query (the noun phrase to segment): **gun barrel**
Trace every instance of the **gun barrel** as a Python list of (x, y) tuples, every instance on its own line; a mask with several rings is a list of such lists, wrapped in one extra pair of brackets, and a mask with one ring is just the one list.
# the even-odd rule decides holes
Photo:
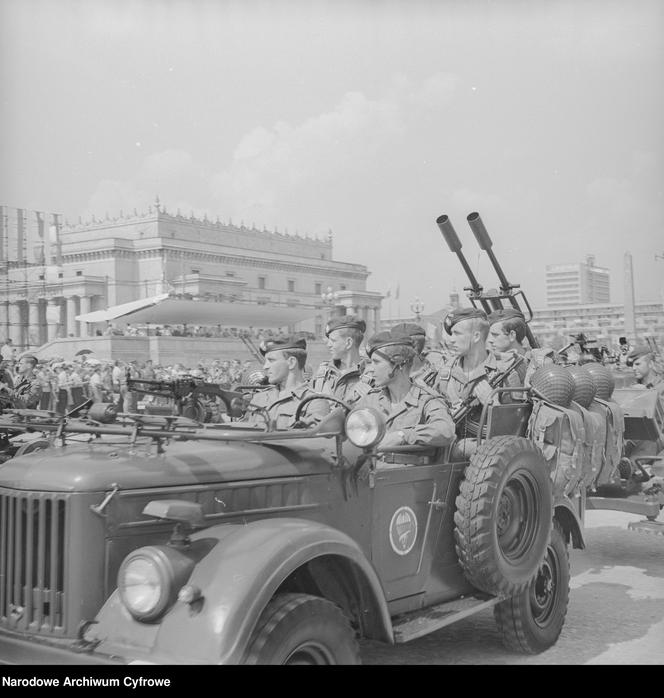
[(493, 252), (491, 239), (480, 217), (479, 213), (473, 212), (467, 216), (467, 220), (476, 239), (481, 250), (486, 252), (498, 276), (501, 286), (501, 290), (506, 293), (510, 291), (513, 287), (509, 283), (504, 273)]
[[(473, 294), (477, 297), (481, 296), (483, 290), (461, 250), (462, 244), (448, 216), (444, 214), (436, 218), (436, 222), (443, 236), (451, 251), (456, 254), (469, 280)], [(493, 309), (485, 299), (479, 298), (480, 302), (484, 311), (488, 314)]]

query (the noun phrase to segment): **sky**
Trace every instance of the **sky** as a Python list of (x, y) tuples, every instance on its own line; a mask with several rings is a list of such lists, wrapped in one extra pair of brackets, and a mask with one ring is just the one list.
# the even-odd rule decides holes
[(383, 317), (406, 315), (417, 297), (427, 313), (437, 311), (468, 283), (459, 264), (445, 244), (434, 220), (443, 213), (451, 218), (471, 267), (486, 288), (498, 284), (486, 256), (481, 256), (465, 218), (477, 210), (494, 240), (494, 251), (511, 283), (520, 283), (533, 307), (545, 307), (545, 265), (582, 262), (589, 253), (611, 272), (611, 301), (623, 302), (623, 260), (626, 251), (632, 253), (637, 301), (664, 299), (664, 4), (657, 0), (532, 0), (400, 1), (243, 0), (0, 0), (0, 204), (61, 213), (71, 222), (147, 208), (157, 196), (168, 210), (323, 238), (332, 229), (335, 260), (365, 264), (370, 270), (367, 289), (392, 295), (383, 305)]

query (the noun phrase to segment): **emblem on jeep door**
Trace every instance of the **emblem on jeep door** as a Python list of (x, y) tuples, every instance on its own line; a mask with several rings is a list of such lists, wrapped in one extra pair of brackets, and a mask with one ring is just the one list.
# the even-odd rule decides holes
[(417, 536), (417, 532), (418, 528), (416, 515), (410, 507), (403, 506), (396, 510), (391, 519), (389, 530), (390, 543), (393, 550), (399, 555), (406, 555), (413, 549)]

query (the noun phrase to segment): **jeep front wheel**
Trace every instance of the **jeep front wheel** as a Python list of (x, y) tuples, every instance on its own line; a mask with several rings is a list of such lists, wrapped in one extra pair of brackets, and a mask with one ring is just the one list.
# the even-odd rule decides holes
[(354, 633), (347, 618), (338, 606), (325, 599), (310, 595), (289, 593), (275, 596), (267, 605), (259, 620), (243, 660), (244, 664), (271, 665), (333, 665), (338, 664), (351, 665), (360, 663), (359, 650)]
[(525, 589), (535, 577), (545, 555), (551, 534), (553, 506), (552, 487), (547, 465), (539, 449), (525, 437), (501, 436), (486, 441), (479, 447), (467, 466), (456, 502), (456, 511), (454, 516), (456, 549), (459, 562), (468, 580), (477, 588), (491, 594), (515, 595)]
[(555, 644), (561, 632), (566, 615), (569, 597), (569, 582), (570, 576), (568, 550), (564, 535), (556, 521), (543, 564), (531, 586), (516, 596), (496, 605), (494, 615), (505, 645), (510, 649), (521, 653), (534, 654), (542, 652)]

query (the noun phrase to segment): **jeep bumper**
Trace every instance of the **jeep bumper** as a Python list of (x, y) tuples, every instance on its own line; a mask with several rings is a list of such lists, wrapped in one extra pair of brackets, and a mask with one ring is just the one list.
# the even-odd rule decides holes
[(0, 664), (37, 665), (43, 664), (84, 665), (112, 665), (127, 664), (120, 658), (93, 652), (80, 652), (73, 649), (75, 642), (70, 639), (65, 641), (60, 640), (55, 641), (33, 638), (27, 639), (23, 636), (12, 635), (4, 631), (0, 633)]

